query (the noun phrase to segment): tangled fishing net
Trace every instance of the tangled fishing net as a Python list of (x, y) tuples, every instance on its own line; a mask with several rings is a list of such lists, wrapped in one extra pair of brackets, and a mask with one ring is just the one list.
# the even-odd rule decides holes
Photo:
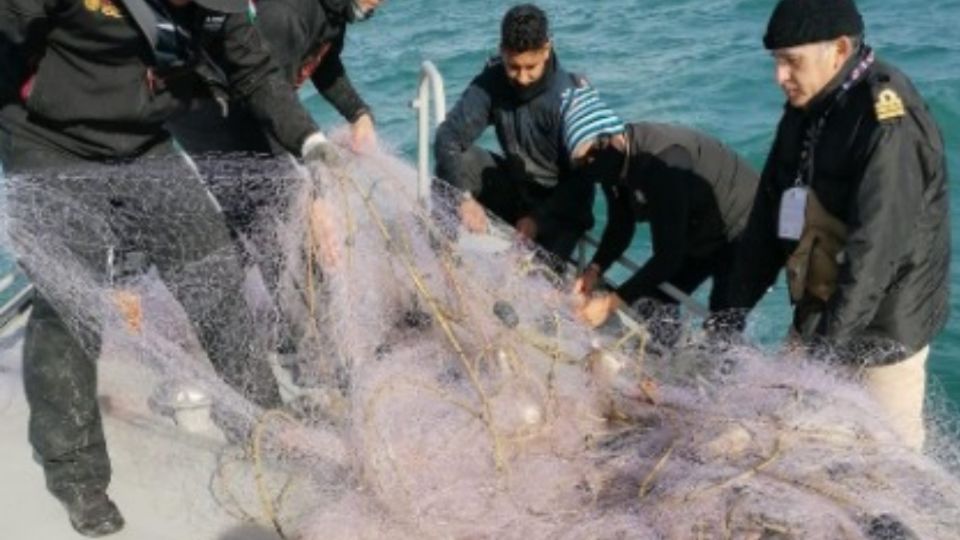
[[(342, 169), (313, 171), (322, 181), (322, 194), (304, 171), (283, 163), (217, 158), (206, 164), (238, 187), (253, 186), (270, 205), (246, 234), (197, 260), (188, 260), (194, 230), (171, 229), (123, 279), (106, 280), (75, 250), (77, 230), (103, 243), (85, 246), (96, 253), (117, 252), (110, 223), (118, 209), (92, 206), (52, 184), (8, 185), (8, 239), (40, 288), (80, 334), (104, 327), (107, 353), (99, 368), (122, 399), (154, 416), (179, 399), (212, 401), (213, 420), (229, 441), (209, 444), (218, 454), (217, 465), (202, 471), (218, 504), (241, 519), (261, 521), (288, 539), (342, 538), (953, 538), (960, 522), (960, 483), (939, 460), (904, 449), (858, 385), (826, 365), (787, 356), (777, 358), (749, 346), (711, 343), (689, 328), (672, 347), (658, 345), (646, 327), (625, 317), (597, 333), (575, 319), (568, 275), (557, 275), (549, 258), (494, 226), (489, 236), (452, 235), (454, 209), (439, 207), (428, 213), (416, 199), (414, 171), (399, 159), (383, 152), (354, 158)], [(271, 361), (285, 404), (265, 410), (244, 397), (257, 385), (213, 369), (205, 355), (214, 347)], [(181, 306), (186, 301), (194, 312), (237, 318), (242, 326), (199, 341)], [(152, 193), (166, 193), (173, 178), (149, 164), (117, 174)], [(175, 224), (204, 205), (171, 199), (164, 223)], [(243, 263), (249, 271), (241, 284), (228, 270)], [(264, 255), (257, 245), (279, 247), (280, 258)], [(195, 491), (200, 494), (207, 483), (198, 474)], [(276, 275), (273, 291), (260, 276)], [(47, 204), (21, 204), (39, 197)]]

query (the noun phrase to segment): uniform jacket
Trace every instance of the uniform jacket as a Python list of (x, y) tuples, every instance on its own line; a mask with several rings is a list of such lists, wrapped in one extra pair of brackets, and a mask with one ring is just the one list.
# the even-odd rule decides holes
[[(846, 245), (838, 256), (836, 288), (813, 323), (799, 329), (806, 338), (822, 338), (844, 350), (861, 352), (875, 346), (890, 352), (872, 361), (894, 361), (928, 344), (947, 321), (950, 247), (946, 161), (941, 133), (925, 103), (908, 78), (896, 68), (879, 60), (870, 66), (863, 78), (837, 101), (837, 91), (857, 60), (853, 60), (805, 110), (786, 105), (761, 181), (732, 281), (735, 285), (730, 294), (734, 307), (753, 308), (774, 280), (796, 243), (778, 239), (778, 209), (783, 192), (793, 186), (799, 169), (805, 133), (834, 101), (821, 135), (814, 144), (808, 185), (826, 211), (847, 225)], [(895, 343), (901, 351), (889, 349)]]

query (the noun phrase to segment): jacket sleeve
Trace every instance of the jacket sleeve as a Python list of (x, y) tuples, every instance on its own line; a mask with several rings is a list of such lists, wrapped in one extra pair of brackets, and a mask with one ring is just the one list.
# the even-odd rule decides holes
[(347, 74), (341, 58), (343, 46), (343, 36), (332, 46), (318, 69), (311, 75), (311, 79), (318, 91), (339, 113), (346, 120), (351, 123), (355, 122), (363, 114), (370, 113), (370, 107), (360, 96)]
[(0, 108), (19, 102), (20, 87), (25, 81), (30, 71), (30, 66), (42, 53), (46, 31), (47, 13), (55, 5), (55, 0), (3, 0), (0, 4), (0, 67), (3, 73), (0, 77)]
[(862, 331), (874, 317), (887, 289), (894, 284), (899, 264), (912, 243), (915, 220), (923, 206), (923, 186), (922, 171), (907, 127), (900, 125), (905, 120), (881, 124), (869, 143), (862, 177), (856, 190), (852, 209), (847, 218), (848, 234), (844, 260), (838, 270), (837, 289), (831, 298), (816, 333), (832, 340), (842, 342)]
[(607, 207), (607, 221), (598, 246), (592, 260), (592, 264), (597, 264), (604, 273), (626, 251), (635, 233), (636, 223), (628, 198), (630, 194), (616, 191), (610, 186), (604, 185), (603, 190)]
[(244, 14), (234, 14), (227, 17), (224, 28), (224, 46), (225, 70), (231, 85), (231, 90), (236, 97), (246, 101), (252, 113), (263, 126), (287, 151), (299, 157), (304, 140), (319, 129), (300, 101), (292, 85), (281, 73), (260, 33)]
[(448, 114), (444, 122), (437, 129), (435, 143), (435, 153), (437, 176), (455, 187), (477, 194), (482, 186), (476, 185), (465, 185), (466, 181), (462, 171), (463, 154), (476, 141), (491, 122), (491, 105), (492, 101), (489, 87), (483, 82), (485, 74), (481, 74), (466, 89), (454, 107)]
[(764, 168), (746, 227), (740, 237), (731, 273), (730, 289), (720, 296), (726, 299), (726, 305), (719, 308), (733, 308), (749, 311), (760, 301), (768, 289), (774, 284), (779, 273), (786, 261), (786, 255), (780, 246), (780, 241), (777, 235), (777, 224), (780, 194), (775, 184), (775, 170), (778, 143), (775, 141)]
[(671, 167), (666, 167), (662, 172), (651, 177), (644, 192), (650, 209), (650, 223), (653, 248), (653, 254), (640, 270), (617, 289), (618, 294), (626, 303), (632, 303), (641, 297), (654, 294), (661, 283), (668, 281), (682, 268), (687, 249), (688, 226), (691, 212), (689, 197), (688, 170)]
[(294, 81), (308, 44), (307, 16), (299, 15), (284, 2), (272, 2), (269, 9), (259, 10), (256, 16), (255, 24), (269, 48), (271, 56), (280, 68), (283, 75), (289, 81)]

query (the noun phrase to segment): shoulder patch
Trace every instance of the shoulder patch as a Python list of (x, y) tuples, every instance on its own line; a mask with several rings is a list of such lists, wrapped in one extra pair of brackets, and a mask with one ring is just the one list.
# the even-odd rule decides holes
[(584, 76), (580, 74), (572, 74), (572, 77), (574, 85), (579, 88), (584, 88), (590, 86), (589, 80)]
[(99, 12), (103, 16), (114, 19), (120, 19), (124, 18), (124, 12), (118, 8), (115, 2), (111, 0), (84, 0), (83, 4), (85, 9), (90, 12), (95, 13)]
[(892, 88), (885, 88), (877, 94), (874, 106), (876, 116), (878, 121), (885, 121), (903, 117), (905, 113), (904, 103), (898, 94)]

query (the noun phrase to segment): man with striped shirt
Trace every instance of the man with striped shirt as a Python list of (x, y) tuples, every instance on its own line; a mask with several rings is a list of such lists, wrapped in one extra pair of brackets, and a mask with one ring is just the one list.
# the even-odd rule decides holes
[[(561, 109), (565, 146), (571, 149), (571, 168), (600, 183), (607, 199), (608, 219), (600, 244), (589, 266), (575, 283), (575, 292), (584, 295), (580, 315), (591, 326), (600, 326), (619, 307), (645, 298), (667, 303), (676, 302), (661, 291), (660, 286), (666, 282), (689, 294), (711, 277), (714, 282), (710, 302), (711, 311), (726, 308), (724, 293), (732, 262), (735, 242), (745, 226), (758, 182), (758, 175), (741, 157), (713, 137), (688, 128), (666, 124), (636, 123), (625, 126), (601, 100), (593, 88), (574, 88), (564, 94)], [(640, 270), (611, 292), (589, 296), (602, 275), (629, 247), (638, 221), (650, 222), (653, 253)]]

